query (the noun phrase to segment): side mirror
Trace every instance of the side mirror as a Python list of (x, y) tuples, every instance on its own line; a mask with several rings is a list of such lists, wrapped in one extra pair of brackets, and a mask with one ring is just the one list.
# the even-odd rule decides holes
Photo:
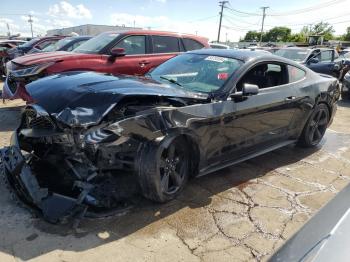
[(308, 65), (309, 64), (315, 63), (313, 64), (319, 63), (319, 60), (317, 58), (313, 57), (314, 58), (310, 58), (308, 61)]
[(259, 87), (257, 85), (245, 83), (242, 90), (242, 95), (244, 96), (248, 96), (257, 95), (259, 92)]
[(230, 94), (230, 98), (235, 100), (240, 101), (245, 100), (248, 96), (257, 95), (259, 92), (259, 88), (257, 85), (245, 83), (243, 86), (242, 91), (237, 92)]
[(112, 48), (110, 52), (111, 56), (112, 57), (121, 57), (126, 55), (125, 49), (123, 48), (113, 48), (113, 50)]
[(342, 64), (345, 66), (350, 66), (350, 60), (344, 59), (343, 61), (342, 59)]

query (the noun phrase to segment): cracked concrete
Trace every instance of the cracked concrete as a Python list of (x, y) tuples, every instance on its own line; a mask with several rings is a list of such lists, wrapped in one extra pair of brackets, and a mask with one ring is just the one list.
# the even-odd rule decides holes
[[(155, 204), (145, 200), (135, 210), (123, 216), (94, 220), (84, 219), (77, 231), (63, 225), (50, 225), (14, 200), (2, 180), (0, 185), (0, 262), (29, 260), (34, 261), (193, 261), (266, 261), (270, 255), (299, 229), (310, 217), (350, 182), (350, 122), (345, 120), (350, 117), (349, 105), (341, 101), (337, 115), (321, 146), (315, 149), (301, 149), (292, 146), (275, 151), (204, 177), (193, 179), (179, 197), (175, 200), (163, 205)], [(0, 146), (8, 145), (12, 130), (17, 126), (21, 103), (17, 101), (0, 104)]]

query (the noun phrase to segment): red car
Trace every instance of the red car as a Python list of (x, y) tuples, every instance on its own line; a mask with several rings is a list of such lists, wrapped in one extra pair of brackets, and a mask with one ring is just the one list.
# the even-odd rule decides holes
[(33, 54), (17, 58), (7, 63), (7, 70), (8, 74), (3, 89), (3, 97), (8, 99), (21, 98), (27, 101), (32, 101), (25, 89), (25, 84), (48, 75), (69, 71), (93, 71), (116, 74), (143, 75), (153, 68), (176, 55), (182, 52), (209, 47), (208, 39), (199, 36), (167, 32), (139, 30), (138, 31), (108, 32), (103, 33), (87, 41), (71, 52), (53, 52)]

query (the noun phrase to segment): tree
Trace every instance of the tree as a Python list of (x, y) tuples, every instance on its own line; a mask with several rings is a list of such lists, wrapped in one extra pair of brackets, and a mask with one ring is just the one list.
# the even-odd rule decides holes
[(267, 40), (265, 41), (274, 42), (287, 42), (291, 35), (291, 29), (287, 27), (274, 27), (268, 31), (264, 37)]
[(310, 33), (310, 34), (317, 35), (322, 35), (324, 36), (324, 40), (329, 40), (334, 38), (333, 34), (335, 31), (333, 27), (327, 22), (321, 22), (312, 26)]
[(346, 41), (350, 41), (350, 27), (347, 27), (346, 32), (342, 37), (342, 40)]
[(255, 31), (248, 31), (245, 36), (243, 40), (244, 41), (259, 41), (261, 33), (260, 35), (260, 32), (258, 32), (254, 30)]
[(295, 34), (291, 34), (288, 40), (288, 42), (306, 42), (306, 35), (302, 33), (297, 33)]

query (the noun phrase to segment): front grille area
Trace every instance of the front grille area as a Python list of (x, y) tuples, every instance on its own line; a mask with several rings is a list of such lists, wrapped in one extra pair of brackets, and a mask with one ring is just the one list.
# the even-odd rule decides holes
[(26, 125), (28, 128), (39, 129), (55, 129), (55, 125), (51, 118), (47, 115), (43, 116), (38, 115), (35, 109), (30, 108), (25, 110), (25, 117)]

